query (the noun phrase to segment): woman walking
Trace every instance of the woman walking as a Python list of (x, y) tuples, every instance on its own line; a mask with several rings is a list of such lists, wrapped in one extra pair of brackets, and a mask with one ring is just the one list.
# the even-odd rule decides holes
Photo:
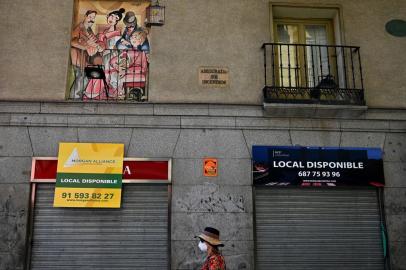
[(219, 238), (219, 232), (217, 229), (210, 227), (206, 227), (203, 232), (197, 236), (200, 240), (199, 245), (198, 243), (199, 249), (203, 252), (207, 252), (207, 257), (201, 269), (202, 270), (226, 270), (226, 266), (224, 258), (220, 252), (218, 248), (225, 246), (221, 242)]

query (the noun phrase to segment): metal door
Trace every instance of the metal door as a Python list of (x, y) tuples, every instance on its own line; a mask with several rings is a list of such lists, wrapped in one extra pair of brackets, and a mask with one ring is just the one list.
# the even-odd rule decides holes
[(359, 189), (323, 188), (316, 189), (308, 188), (277, 188), (255, 187), (256, 241), (256, 269), (277, 270), (315, 270), (320, 269), (339, 270), (384, 269), (384, 263), (381, 233), (381, 226), (379, 208), (376, 189), (366, 188)]
[(108, 270), (147, 269), (169, 269), (168, 214), (168, 185), (160, 185), (123, 184), (122, 208), (115, 209), (53, 208), (54, 184), (39, 184), (36, 186), (35, 205), (33, 215), (33, 228), (31, 254), (31, 270), (56, 269), (60, 270), (83, 269)]

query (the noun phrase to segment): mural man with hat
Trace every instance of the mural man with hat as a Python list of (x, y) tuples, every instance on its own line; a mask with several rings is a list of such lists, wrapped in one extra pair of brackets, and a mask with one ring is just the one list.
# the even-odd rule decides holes
[(124, 18), (123, 21), (126, 26), (124, 31), (121, 37), (117, 42), (116, 45), (117, 49), (131, 49), (132, 47), (130, 40), (131, 35), (138, 27), (137, 23), (137, 19), (134, 12), (130, 11), (126, 13)]
[[(83, 22), (82, 22), (74, 28), (72, 32), (71, 47), (71, 60), (74, 71), (75, 78), (74, 82), (71, 87), (71, 98), (81, 98), (84, 87), (87, 85), (87, 79), (84, 75), (84, 67), (90, 64), (101, 64), (101, 57), (98, 55), (104, 50), (104, 44), (98, 40), (92, 29), (93, 24), (94, 24), (97, 12), (93, 10), (88, 10), (85, 14)], [(99, 56), (100, 59), (96, 58)]]
[(197, 236), (200, 240), (199, 245), (198, 243), (199, 249), (203, 252), (207, 252), (207, 257), (201, 269), (202, 270), (226, 270), (226, 266), (224, 258), (221, 254), (218, 248), (224, 246), (219, 238), (219, 232), (217, 229), (210, 227), (206, 227), (203, 232)]

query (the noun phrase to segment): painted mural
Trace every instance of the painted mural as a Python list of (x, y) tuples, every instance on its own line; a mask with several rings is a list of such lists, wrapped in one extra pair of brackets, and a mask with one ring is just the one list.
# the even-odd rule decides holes
[(146, 9), (150, 3), (149, 1), (100, 1), (78, 0), (76, 4), (74, 23), (71, 36), (71, 58), (67, 94), (68, 99), (88, 101), (99, 100), (115, 100), (148, 101), (148, 83), (149, 55), (150, 51), (149, 38), (150, 29), (144, 26)]

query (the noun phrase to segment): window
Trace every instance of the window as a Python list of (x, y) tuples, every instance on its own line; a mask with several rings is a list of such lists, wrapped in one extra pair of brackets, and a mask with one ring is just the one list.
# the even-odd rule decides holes
[[(334, 73), (333, 68), (330, 64), (330, 56), (328, 47), (310, 46), (313, 45), (334, 45), (334, 40), (331, 20), (288, 20), (274, 20), (274, 29), (275, 39), (277, 43), (284, 44), (279, 47), (280, 52), (276, 52), (278, 56), (277, 60), (280, 67), (278, 71), (278, 79), (280, 85), (287, 85), (296, 87), (304, 85), (307, 83), (309, 87), (315, 87), (317, 83), (321, 81), (323, 77), (330, 75)], [(311, 45), (309, 46), (295, 46), (299, 44)]]

